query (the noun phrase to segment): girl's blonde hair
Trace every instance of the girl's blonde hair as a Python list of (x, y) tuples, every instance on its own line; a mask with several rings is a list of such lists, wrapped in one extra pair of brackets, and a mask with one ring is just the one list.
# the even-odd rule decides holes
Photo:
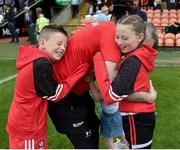
[(127, 15), (129, 16), (125, 16), (120, 19), (117, 21), (117, 25), (119, 24), (128, 25), (132, 25), (133, 27), (134, 32), (138, 35), (138, 34), (143, 33), (145, 38), (146, 30), (146, 26), (142, 18), (137, 15)]

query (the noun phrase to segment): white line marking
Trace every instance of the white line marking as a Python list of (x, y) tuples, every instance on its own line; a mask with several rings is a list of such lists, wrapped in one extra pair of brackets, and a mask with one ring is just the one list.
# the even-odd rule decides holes
[(0, 60), (16, 60), (16, 58), (10, 58), (6, 57), (8, 58), (0, 58)]
[(7, 82), (15, 78), (16, 78), (17, 74), (10, 76), (1, 80), (0, 79), (0, 84), (2, 84)]

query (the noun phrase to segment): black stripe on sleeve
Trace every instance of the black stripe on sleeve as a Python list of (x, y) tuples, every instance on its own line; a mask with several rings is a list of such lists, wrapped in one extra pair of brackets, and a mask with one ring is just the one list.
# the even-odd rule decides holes
[(121, 67), (116, 77), (111, 84), (112, 88), (112, 91), (116, 94), (120, 96), (123, 95), (129, 95), (133, 93), (134, 93), (134, 84), (136, 80), (136, 78), (140, 69), (141, 65), (141, 63), (139, 59), (135, 56), (131, 56), (125, 60), (121, 66)]
[(55, 94), (56, 92), (56, 88), (57, 90), (58, 83), (53, 77), (53, 70), (51, 62), (47, 59), (45, 58), (42, 58), (35, 60), (33, 63), (34, 79), (35, 89), (38, 96), (50, 96)]

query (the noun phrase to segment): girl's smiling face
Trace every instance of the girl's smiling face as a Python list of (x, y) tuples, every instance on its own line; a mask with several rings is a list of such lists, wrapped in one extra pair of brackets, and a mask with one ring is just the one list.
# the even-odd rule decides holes
[(134, 30), (133, 25), (127, 24), (117, 24), (116, 27), (115, 40), (117, 44), (121, 49), (121, 52), (125, 54), (128, 53), (132, 52), (133, 51), (138, 48), (139, 44), (143, 41), (144, 37), (144, 34), (141, 33), (137, 34)]

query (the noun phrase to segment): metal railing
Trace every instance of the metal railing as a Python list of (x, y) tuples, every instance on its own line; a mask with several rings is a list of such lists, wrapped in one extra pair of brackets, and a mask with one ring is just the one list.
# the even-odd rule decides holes
[[(29, 4), (28, 8), (29, 7), (30, 9), (39, 3), (45, 0), (36, 0), (30, 4)], [(16, 18), (23, 14), (25, 11), (26, 10), (22, 9), (20, 10), (16, 13), (15, 18)], [(8, 21), (7, 23), (7, 20), (4, 20), (4, 22), (0, 24), (0, 27), (4, 27), (3, 26), (7, 25)]]

